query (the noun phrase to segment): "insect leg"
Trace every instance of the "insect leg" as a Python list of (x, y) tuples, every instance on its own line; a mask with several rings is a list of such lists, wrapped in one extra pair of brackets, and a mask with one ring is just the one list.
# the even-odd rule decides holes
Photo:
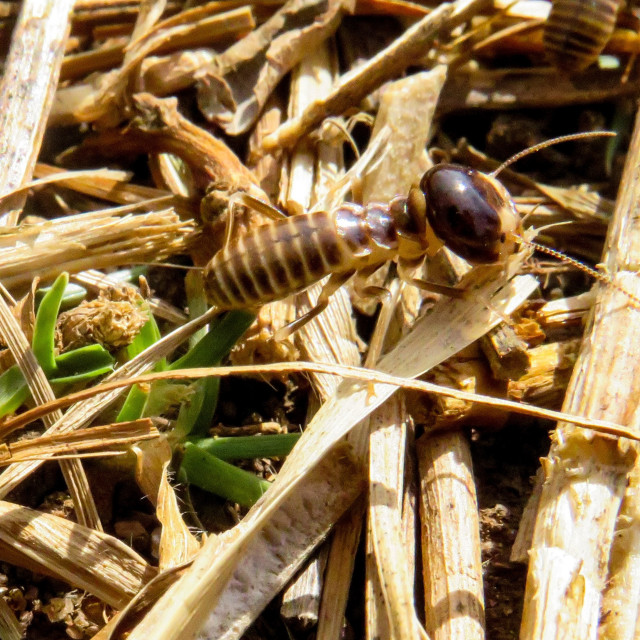
[(275, 340), (280, 341), (285, 339), (306, 324), (325, 310), (328, 304), (330, 296), (354, 275), (355, 271), (350, 271), (346, 272), (333, 274), (325, 284), (317, 300), (316, 306), (312, 308), (309, 312), (285, 326), (277, 330), (274, 336)]
[(414, 262), (400, 258), (398, 261), (398, 275), (405, 282), (422, 290), (455, 298), (464, 298), (467, 292), (463, 289), (459, 289), (451, 286), (441, 285), (413, 277), (412, 272), (417, 266)]
[(230, 203), (238, 204), (254, 210), (274, 220), (279, 220), (287, 217), (287, 215), (277, 208), (269, 203), (250, 195), (245, 192), (235, 192), (230, 199)]
[(244, 192), (236, 192), (229, 198), (227, 223), (225, 233), (225, 239), (223, 247), (227, 248), (232, 238), (233, 224), (235, 213), (236, 206), (243, 206), (254, 210), (272, 219), (277, 220), (288, 217), (284, 213), (269, 203), (254, 197)]
[(363, 269), (357, 272), (354, 282), (354, 290), (357, 295), (362, 298), (384, 298), (389, 299), (391, 295), (389, 291), (384, 287), (372, 285), (367, 285), (367, 280), (374, 272), (378, 270), (379, 265), (374, 265), (374, 266)]

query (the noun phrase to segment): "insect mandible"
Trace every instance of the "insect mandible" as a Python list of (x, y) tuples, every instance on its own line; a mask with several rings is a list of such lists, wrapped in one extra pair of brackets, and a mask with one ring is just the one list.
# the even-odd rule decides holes
[(388, 202), (362, 205), (345, 203), (330, 211), (320, 211), (286, 217), (268, 204), (240, 193), (237, 201), (278, 218), (237, 237), (214, 255), (204, 270), (205, 292), (209, 302), (221, 310), (252, 309), (302, 291), (329, 275), (314, 308), (279, 331), (279, 338), (291, 334), (324, 310), (332, 294), (353, 276), (357, 295), (368, 296), (386, 294), (386, 289), (367, 285), (368, 278), (387, 261), (396, 260), (400, 278), (422, 289), (461, 298), (465, 291), (413, 278), (412, 274), (422, 263), (427, 255), (432, 256), (444, 245), (473, 265), (501, 265), (516, 251), (521, 240), (521, 220), (509, 193), (496, 177), (505, 167), (525, 156), (553, 144), (590, 137), (616, 135), (609, 132), (594, 132), (569, 135), (544, 142), (515, 155), (489, 175), (462, 165), (442, 164), (434, 166), (423, 175), (418, 186), (412, 187), (407, 196), (397, 196)]

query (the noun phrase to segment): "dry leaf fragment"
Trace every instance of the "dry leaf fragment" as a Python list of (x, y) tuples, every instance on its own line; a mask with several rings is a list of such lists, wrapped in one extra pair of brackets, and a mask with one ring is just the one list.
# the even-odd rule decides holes
[(170, 444), (166, 438), (161, 438), (150, 446), (143, 443), (133, 448), (137, 458), (136, 467), (136, 479), (138, 484), (148, 498), (156, 506), (156, 515), (162, 526), (159, 554), (159, 568), (163, 570), (178, 566), (190, 560), (200, 548), (199, 542), (191, 533), (182, 518), (176, 494), (168, 479), (169, 465), (172, 453)]
[(194, 558), (201, 546), (197, 538), (190, 532), (181, 515), (176, 494), (168, 479), (168, 470), (169, 460), (164, 465), (158, 496), (157, 516), (162, 524), (162, 532), (160, 544), (159, 568), (163, 570), (181, 565)]
[(200, 108), (205, 116), (218, 124), (230, 135), (237, 135), (246, 131), (257, 119), (268, 97), (283, 76), (309, 52), (334, 33), (338, 26), (343, 12), (353, 12), (354, 0), (291, 0), (265, 23), (219, 56), (199, 74), (199, 85), (198, 100)]

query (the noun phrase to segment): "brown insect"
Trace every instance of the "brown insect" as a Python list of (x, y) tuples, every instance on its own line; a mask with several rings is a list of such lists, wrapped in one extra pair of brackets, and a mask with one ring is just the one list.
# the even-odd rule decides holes
[(625, 0), (553, 0), (551, 10), (544, 27), (543, 40), (546, 53), (550, 61), (558, 68), (568, 72), (575, 72), (583, 70), (596, 60), (613, 34), (618, 13)]
[(209, 302), (222, 310), (254, 308), (301, 291), (330, 274), (312, 311), (287, 326), (281, 336), (292, 333), (324, 310), (331, 295), (354, 275), (356, 293), (363, 296), (379, 296), (387, 292), (384, 288), (367, 286), (367, 279), (388, 260), (397, 261), (399, 276), (407, 282), (422, 289), (457, 297), (464, 296), (464, 290), (439, 285), (414, 278), (412, 274), (428, 255), (433, 255), (444, 245), (472, 264), (503, 264), (521, 241), (521, 221), (509, 193), (495, 176), (506, 167), (526, 155), (553, 144), (598, 135), (614, 135), (608, 132), (564, 136), (542, 143), (510, 158), (490, 175), (461, 165), (442, 164), (429, 169), (406, 197), (398, 196), (387, 203), (370, 203), (364, 206), (346, 203), (331, 211), (321, 211), (287, 217), (269, 205), (244, 194), (238, 196), (240, 202), (279, 218), (236, 238), (215, 254), (204, 270), (205, 291)]

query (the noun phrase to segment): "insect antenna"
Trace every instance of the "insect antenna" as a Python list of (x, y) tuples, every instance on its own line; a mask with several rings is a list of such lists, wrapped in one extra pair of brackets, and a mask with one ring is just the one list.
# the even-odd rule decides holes
[(617, 134), (611, 131), (596, 131), (592, 132), (586, 132), (566, 135), (550, 139), (523, 150), (510, 157), (495, 170), (488, 175), (494, 178), (506, 168), (517, 161), (527, 156), (554, 145), (566, 142), (584, 139), (594, 137), (615, 137)]
[[(566, 255), (559, 251), (516, 235), (516, 241), (521, 244), (526, 245), (540, 252), (556, 258), (565, 263), (571, 265), (594, 278), (600, 282), (608, 284), (631, 300), (634, 309), (640, 310), (640, 298), (617, 283), (608, 275), (590, 267), (579, 261)], [(614, 137), (617, 133), (610, 131), (596, 131), (592, 132), (577, 133), (554, 138), (540, 143), (515, 154), (504, 162), (489, 175), (494, 178), (507, 167), (526, 156), (556, 144), (593, 137)]]
[(617, 283), (608, 275), (586, 265), (578, 260), (570, 257), (559, 251), (533, 241), (525, 239), (520, 236), (516, 236), (516, 241), (521, 244), (528, 246), (540, 252), (556, 258), (561, 261), (572, 266), (589, 275), (595, 279), (612, 287), (624, 295), (631, 300), (634, 309), (640, 310), (640, 298)]

